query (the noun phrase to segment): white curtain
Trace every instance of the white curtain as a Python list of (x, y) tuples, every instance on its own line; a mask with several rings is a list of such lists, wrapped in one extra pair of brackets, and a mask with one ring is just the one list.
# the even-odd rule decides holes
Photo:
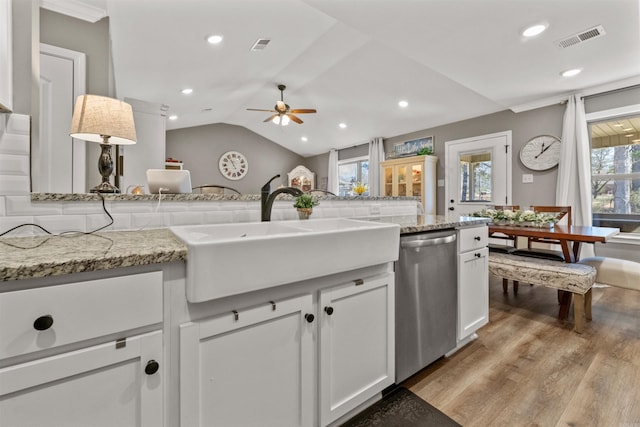
[(380, 162), (384, 161), (384, 153), (383, 138), (377, 137), (370, 141), (369, 146), (369, 167), (368, 188), (370, 196), (380, 196)]
[[(572, 95), (568, 100), (564, 118), (561, 145), (562, 146), (558, 171), (556, 194), (556, 205), (563, 206), (571, 206), (573, 216), (572, 220), (574, 225), (592, 226), (591, 193), (591, 176), (590, 147), (588, 131), (583, 101), (579, 95)], [(593, 245), (582, 245), (580, 257), (594, 256)]]
[(329, 153), (328, 167), (328, 171), (327, 190), (337, 195), (339, 190), (338, 187), (338, 150), (332, 149)]

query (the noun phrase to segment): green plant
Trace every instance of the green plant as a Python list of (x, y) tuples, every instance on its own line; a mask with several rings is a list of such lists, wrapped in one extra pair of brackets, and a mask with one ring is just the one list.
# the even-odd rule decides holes
[(311, 207), (316, 206), (320, 203), (310, 194), (303, 194), (301, 195), (296, 197), (295, 200), (293, 207), (298, 208), (313, 208)]
[(433, 152), (432, 148), (428, 147), (424, 147), (420, 149), (419, 149), (417, 153), (417, 155), (432, 155), (433, 153)]

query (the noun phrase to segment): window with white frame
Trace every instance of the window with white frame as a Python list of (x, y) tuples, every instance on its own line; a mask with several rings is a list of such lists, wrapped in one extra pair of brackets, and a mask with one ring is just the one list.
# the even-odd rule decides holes
[(352, 196), (357, 194), (353, 190), (354, 186), (359, 183), (365, 186), (368, 189), (361, 195), (368, 195), (369, 160), (368, 156), (362, 156), (364, 157), (353, 158), (342, 160), (338, 162), (338, 181), (339, 185), (338, 192), (339, 190), (338, 196)]
[(640, 233), (640, 111), (629, 115), (589, 122), (589, 130), (591, 142), (591, 189), (593, 220), (593, 225), (600, 226), (618, 227), (622, 232), (633, 233)]

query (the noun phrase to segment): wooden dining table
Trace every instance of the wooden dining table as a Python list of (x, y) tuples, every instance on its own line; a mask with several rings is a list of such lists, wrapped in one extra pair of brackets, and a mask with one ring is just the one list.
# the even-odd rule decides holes
[(612, 237), (621, 231), (617, 228), (586, 226), (570, 226), (556, 225), (550, 228), (532, 227), (524, 227), (489, 223), (489, 236), (499, 233), (512, 237), (532, 237), (542, 239), (558, 240), (561, 247), (565, 261), (570, 263), (579, 261), (580, 248), (582, 243), (605, 243)]

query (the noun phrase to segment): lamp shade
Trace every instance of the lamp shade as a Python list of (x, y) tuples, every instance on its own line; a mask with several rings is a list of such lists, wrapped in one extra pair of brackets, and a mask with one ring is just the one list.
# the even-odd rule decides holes
[(128, 145), (136, 143), (136, 133), (131, 105), (116, 99), (94, 95), (81, 95), (76, 100), (71, 126), (70, 136), (87, 141), (113, 145)]

